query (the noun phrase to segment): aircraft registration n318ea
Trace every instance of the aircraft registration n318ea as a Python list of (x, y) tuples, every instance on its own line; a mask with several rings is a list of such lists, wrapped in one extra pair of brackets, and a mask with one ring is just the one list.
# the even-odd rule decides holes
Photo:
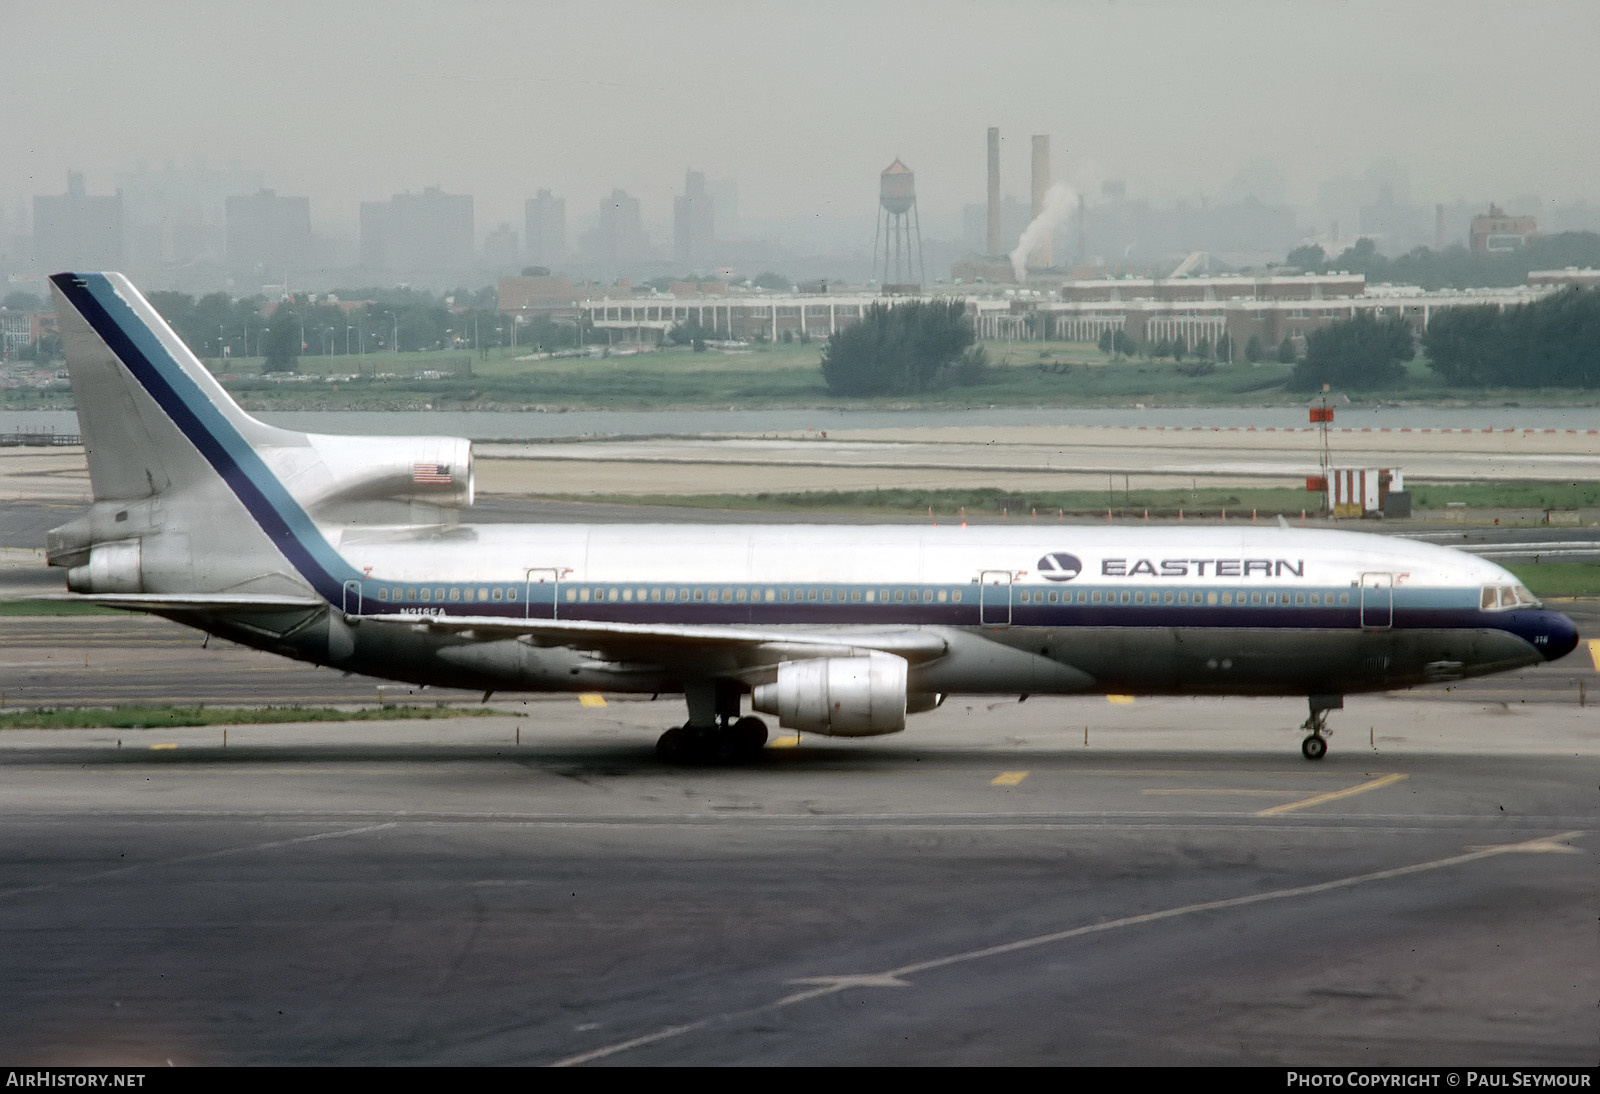
[(412, 683), (485, 691), (683, 693), (689, 718), (659, 738), (661, 754), (690, 760), (750, 756), (767, 742), (767, 726), (745, 704), (792, 730), (850, 738), (894, 733), (950, 695), (1126, 694), (1308, 697), (1302, 754), (1316, 760), (1326, 752), (1326, 717), (1346, 695), (1505, 671), (1565, 656), (1579, 640), (1571, 620), (1542, 606), (1501, 566), (1449, 548), (1369, 534), (1283, 527), (977, 526), (471, 525), (458, 517), (473, 501), (472, 451), (465, 439), (313, 435), (270, 426), (244, 413), (127, 279), (116, 273), (64, 273), (51, 277), (94, 493), (90, 510), (48, 534), (48, 562), (65, 568), (71, 597), (161, 615), (236, 642), (337, 669)]

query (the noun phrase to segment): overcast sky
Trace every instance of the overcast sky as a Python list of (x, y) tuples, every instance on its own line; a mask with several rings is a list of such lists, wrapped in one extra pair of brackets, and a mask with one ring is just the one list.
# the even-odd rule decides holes
[(1002, 128), (1005, 190), (1026, 197), (1029, 135), (1050, 134), (1058, 170), (1090, 189), (1109, 176), (1150, 197), (1215, 195), (1254, 158), (1281, 166), (1295, 201), (1311, 201), (1318, 179), (1360, 174), (1384, 156), (1406, 167), (1414, 201), (1541, 194), (1547, 201), (1600, 197), (1600, 103), (1595, 74), (1600, 5), (1587, 0), (1346, 0), (1089, 0), (674, 2), (357, 2), (278, 0), (248, 10), (218, 3), (5, 0), (0, 89), (11, 122), (0, 158), (0, 194), (8, 217), (33, 194), (62, 192), (68, 167), (85, 171), (90, 192), (109, 192), (120, 169), (197, 161), (257, 169), (281, 193), (310, 196), (317, 231), (349, 231), (359, 202), (432, 185), (475, 196), (480, 233), (505, 219), (521, 227), (522, 201), (542, 186), (568, 198), (569, 219), (583, 219), (614, 186), (642, 199), (647, 223), (665, 223), (687, 166), (739, 182), (741, 213), (754, 220), (872, 215), (877, 173), (898, 155), (915, 170), (922, 207), (936, 212), (983, 200), (985, 127)]

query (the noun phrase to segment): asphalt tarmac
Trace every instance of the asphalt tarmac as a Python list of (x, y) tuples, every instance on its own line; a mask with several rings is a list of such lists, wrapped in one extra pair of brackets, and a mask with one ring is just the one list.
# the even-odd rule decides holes
[(268, 727), (177, 730), (5, 731), (0, 746), (0, 1058), (14, 1064), (883, 1064), (1596, 1064), (1600, 958), (1593, 921), (1600, 818), (1594, 711), (1571, 704), (1457, 703), (1378, 697), (1348, 701), (1325, 761), (1300, 760), (1294, 701), (951, 701), (895, 738), (774, 745), (750, 768), (673, 768), (653, 758), (653, 731), (677, 714), (677, 703), (529, 702), (520, 718)]

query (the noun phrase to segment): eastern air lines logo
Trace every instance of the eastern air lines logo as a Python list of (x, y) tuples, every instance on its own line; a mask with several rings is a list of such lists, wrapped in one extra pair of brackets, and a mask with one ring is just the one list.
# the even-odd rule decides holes
[(1042, 557), (1037, 564), (1039, 574), (1047, 580), (1060, 582), (1071, 580), (1079, 575), (1083, 566), (1079, 559), (1070, 553), (1060, 552), (1053, 552)]

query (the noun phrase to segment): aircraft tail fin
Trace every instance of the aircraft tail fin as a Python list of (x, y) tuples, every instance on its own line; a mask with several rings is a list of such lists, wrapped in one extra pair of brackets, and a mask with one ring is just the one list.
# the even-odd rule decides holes
[(215, 468), (202, 450), (205, 437), (221, 430), (255, 445), (285, 440), (294, 434), (262, 424), (242, 410), (129, 280), (119, 273), (61, 273), (51, 279), (95, 500), (128, 501), (150, 497), (212, 476)]

